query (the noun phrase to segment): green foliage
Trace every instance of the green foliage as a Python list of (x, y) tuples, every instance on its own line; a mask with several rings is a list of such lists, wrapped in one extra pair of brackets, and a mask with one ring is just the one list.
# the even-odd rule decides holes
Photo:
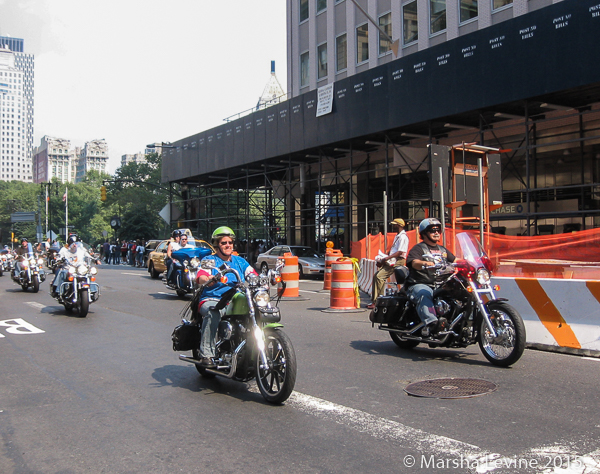
[[(76, 183), (63, 183), (55, 179), (48, 185), (14, 181), (8, 182), (0, 181), (0, 238), (3, 243), (9, 243), (11, 228), (11, 212), (36, 212), (36, 223), (14, 223), (15, 237), (27, 237), (31, 242), (36, 241), (36, 225), (41, 221), (42, 232), (46, 232), (46, 217), (48, 217), (48, 228), (58, 235), (64, 232), (66, 213), (64, 195), (68, 188), (68, 223), (70, 232), (77, 232), (84, 241), (93, 245), (104, 241), (103, 231), (107, 233), (107, 238), (112, 239), (115, 235), (109, 224), (112, 215), (121, 216), (122, 228), (118, 230), (117, 238), (132, 240), (140, 238), (147, 239), (157, 238), (164, 223), (158, 214), (168, 201), (168, 191), (161, 186), (161, 158), (157, 153), (147, 155), (148, 162), (141, 164), (131, 163), (117, 170), (114, 177), (95, 171), (88, 172), (83, 181)], [(106, 202), (100, 201), (100, 187), (106, 182), (108, 197)], [(48, 212), (46, 215), (46, 187), (49, 191)]]

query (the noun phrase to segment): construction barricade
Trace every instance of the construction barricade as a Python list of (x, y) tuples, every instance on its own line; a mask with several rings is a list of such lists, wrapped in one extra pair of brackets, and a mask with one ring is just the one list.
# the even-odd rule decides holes
[(332, 269), (331, 268), (331, 264), (343, 256), (342, 251), (330, 248), (327, 248), (325, 255), (325, 266), (324, 281), (323, 290), (331, 290)]
[(492, 282), (501, 286), (495, 296), (509, 299), (508, 303), (520, 313), (525, 323), (527, 336), (527, 347), (538, 349), (600, 357), (600, 281), (524, 278), (493, 277)]
[(357, 281), (357, 274), (360, 271), (356, 259), (342, 257), (331, 263), (331, 281), (330, 308), (325, 312), (348, 311), (354, 312), (361, 311), (365, 310), (360, 308), (360, 302), (359, 291)]
[(282, 281), (284, 285), (280, 284), (278, 290), (278, 294), (283, 297), (299, 297), (299, 280), (298, 257), (288, 252), (284, 254), (283, 258), (284, 262), (284, 266), (281, 270)]

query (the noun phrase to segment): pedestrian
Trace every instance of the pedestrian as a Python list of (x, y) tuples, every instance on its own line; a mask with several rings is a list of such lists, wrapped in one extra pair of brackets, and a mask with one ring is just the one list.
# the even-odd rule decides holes
[(372, 284), (372, 302), (366, 307), (370, 310), (375, 308), (377, 298), (383, 294), (386, 282), (393, 273), (395, 267), (405, 265), (409, 242), (408, 237), (404, 229), (406, 224), (403, 219), (398, 218), (391, 221), (392, 230), (397, 232), (388, 255), (380, 258), (377, 263), (379, 270), (374, 274)]
[(140, 267), (144, 267), (144, 259), (143, 259), (145, 251), (145, 243), (143, 239), (142, 240), (138, 240), (138, 245), (136, 246), (137, 266)]

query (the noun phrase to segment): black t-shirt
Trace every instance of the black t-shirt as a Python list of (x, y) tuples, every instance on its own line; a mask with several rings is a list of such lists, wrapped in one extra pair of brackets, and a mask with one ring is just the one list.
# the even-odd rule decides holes
[(406, 264), (410, 272), (407, 282), (410, 286), (419, 283), (434, 286), (435, 280), (435, 269), (431, 267), (421, 270), (417, 270), (412, 267), (412, 262), (415, 260), (432, 260), (429, 258), (423, 258), (424, 254), (429, 253), (435, 256), (439, 255), (443, 258), (445, 262), (450, 263), (454, 262), (455, 256), (443, 246), (439, 245), (431, 246), (423, 242), (422, 242), (412, 247), (408, 254)]

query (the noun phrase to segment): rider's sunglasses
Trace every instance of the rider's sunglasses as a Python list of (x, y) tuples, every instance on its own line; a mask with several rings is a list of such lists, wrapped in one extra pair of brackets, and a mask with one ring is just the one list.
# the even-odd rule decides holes
[(218, 243), (220, 244), (219, 245), (225, 246), (229, 245), (233, 245), (233, 241), (222, 241)]
[(428, 231), (431, 233), (439, 233), (441, 232), (441, 228), (439, 227), (433, 227)]
[(187, 237), (181, 237), (180, 241), (181, 240), (186, 240), (187, 241), (188, 240)]

